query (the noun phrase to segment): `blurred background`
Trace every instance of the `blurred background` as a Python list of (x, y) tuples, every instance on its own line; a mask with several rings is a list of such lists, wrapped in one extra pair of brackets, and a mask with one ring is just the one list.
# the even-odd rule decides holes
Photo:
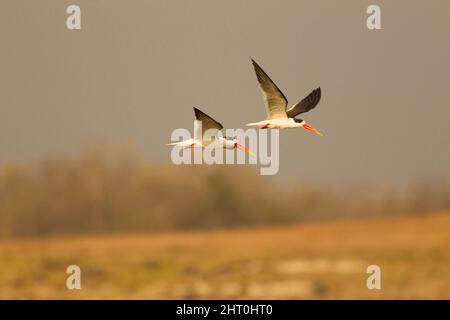
[[(375, 1), (381, 8), (382, 30), (368, 31), (366, 9), (374, 1), (212, 1), (76, 1), (81, 9), (81, 30), (67, 30), (65, 12), (71, 1), (46, 0), (37, 2), (5, 0), (0, 8), (0, 298), (127, 298), (162, 299), (185, 298), (365, 299), (450, 298), (450, 127), (450, 84), (450, 3), (446, 1)], [(263, 102), (249, 56), (260, 64), (294, 104), (319, 85), (324, 93), (319, 106), (302, 117), (326, 135), (321, 138), (300, 130), (280, 131), (280, 170), (277, 176), (260, 176), (257, 165), (172, 165), (168, 146), (172, 129), (193, 127), (193, 106), (199, 107), (231, 129), (265, 118)], [(66, 289), (66, 267), (75, 263), (82, 269), (82, 290)], [(382, 267), (382, 290), (366, 289), (366, 267), (373, 264)]]

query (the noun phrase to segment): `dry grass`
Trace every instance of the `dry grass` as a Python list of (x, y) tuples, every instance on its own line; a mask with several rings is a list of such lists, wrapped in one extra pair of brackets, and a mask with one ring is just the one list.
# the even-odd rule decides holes
[[(15, 240), (0, 242), (0, 298), (150, 298), (336, 298), (340, 299), (355, 298), (369, 299), (450, 298), (450, 213), (437, 213), (428, 215), (321, 223), (312, 223), (287, 227), (277, 227), (223, 231), (190, 232), (143, 235), (89, 236)], [(65, 268), (71, 264), (78, 264), (82, 270), (82, 290), (69, 291), (65, 287)], [(366, 285), (366, 266), (377, 263), (382, 269), (382, 290), (367, 290)]]

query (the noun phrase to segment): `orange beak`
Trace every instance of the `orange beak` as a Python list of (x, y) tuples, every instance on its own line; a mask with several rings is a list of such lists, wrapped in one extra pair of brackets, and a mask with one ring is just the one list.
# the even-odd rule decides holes
[(303, 127), (305, 129), (315, 133), (320, 136), (323, 136), (323, 134), (316, 129), (310, 125), (308, 124), (304, 124)]
[(240, 149), (252, 156), (255, 157), (257, 156), (250, 150), (250, 149), (238, 142), (235, 142), (235, 147)]

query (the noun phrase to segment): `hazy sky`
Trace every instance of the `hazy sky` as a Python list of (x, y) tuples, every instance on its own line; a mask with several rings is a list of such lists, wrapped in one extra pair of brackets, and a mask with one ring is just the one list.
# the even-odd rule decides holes
[[(49, 155), (75, 154), (93, 141), (114, 142), (129, 139), (149, 158), (159, 162), (170, 162), (170, 149), (165, 146), (173, 129), (181, 127), (192, 128), (193, 106), (197, 106), (231, 128), (266, 118), (263, 102), (249, 58), (253, 56), (285, 93), (291, 103), (295, 103), (320, 84), (324, 93), (317, 108), (303, 117), (326, 135), (320, 138), (304, 130), (281, 131), (280, 176), (299, 181), (340, 184), (363, 181), (400, 184), (419, 179), (450, 178), (450, 1), (418, 1), (333, 1), (271, 1), (253, 0), (213, 1), (209, 0), (177, 1), (157, 0), (129, 1), (121, 0), (33, 1), (1, 0), (0, 11), (0, 163), (13, 160), (35, 162)], [(369, 31), (366, 27), (366, 7), (374, 2), (382, 8), (382, 31)], [(82, 9), (82, 31), (66, 30), (66, 6), (76, 3)]]

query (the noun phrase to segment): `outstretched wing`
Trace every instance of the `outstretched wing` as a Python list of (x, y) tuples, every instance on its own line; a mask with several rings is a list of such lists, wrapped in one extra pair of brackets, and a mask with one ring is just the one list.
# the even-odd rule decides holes
[[(223, 128), (222, 124), (218, 122), (200, 110), (194, 107), (194, 111), (196, 119), (196, 120), (201, 122), (202, 127), (201, 136), (200, 138), (203, 139), (204, 136), (206, 131), (212, 129), (222, 130)], [(207, 138), (207, 139), (212, 137), (204, 137)]]
[(283, 118), (287, 118), (286, 107), (288, 102), (286, 98), (282, 92), (258, 64), (252, 59), (251, 60), (253, 65), (256, 73), (257, 79), (260, 85), (264, 98), (268, 119)]
[(298, 103), (289, 109), (287, 112), (288, 117), (293, 118), (299, 114), (307, 112), (314, 108), (319, 102), (321, 98), (321, 88), (319, 87), (311, 92), (311, 93)]

